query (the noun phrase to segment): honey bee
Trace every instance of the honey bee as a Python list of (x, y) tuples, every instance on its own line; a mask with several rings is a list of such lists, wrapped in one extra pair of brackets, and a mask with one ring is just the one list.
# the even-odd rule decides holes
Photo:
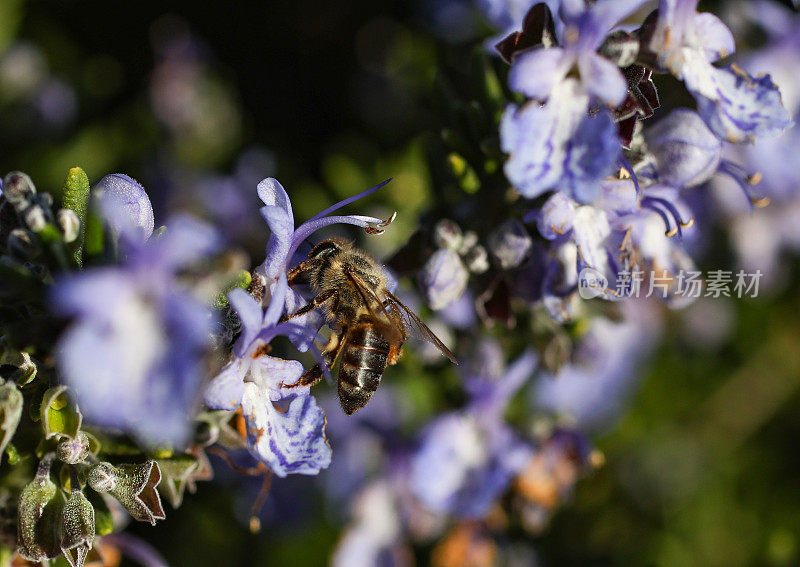
[[(387, 289), (388, 280), (382, 267), (367, 253), (354, 247), (352, 242), (334, 238), (320, 241), (311, 251), (307, 259), (287, 273), (289, 285), (307, 283), (316, 296), (309, 303), (294, 313), (283, 317), (283, 322), (321, 308), (333, 332), (322, 352), (323, 362), (331, 371), (341, 353), (337, 385), (340, 403), (346, 415), (351, 415), (366, 405), (378, 387), (386, 367), (397, 362), (403, 345), (410, 336), (425, 340), (433, 344), (454, 363), (458, 364), (453, 354), (417, 316)], [(312, 385), (323, 376), (323, 369), (317, 364), (305, 372), (298, 381), (285, 387)]]

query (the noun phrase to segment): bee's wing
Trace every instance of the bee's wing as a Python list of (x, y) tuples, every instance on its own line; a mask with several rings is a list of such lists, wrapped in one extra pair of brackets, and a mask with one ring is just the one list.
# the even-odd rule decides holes
[(406, 333), (410, 336), (429, 342), (435, 346), (448, 358), (458, 366), (458, 362), (454, 355), (416, 314), (407, 307), (393, 294), (387, 290), (383, 290), (390, 308), (395, 308), (394, 310), (397, 314)]
[(355, 285), (362, 297), (365, 306), (375, 318), (375, 322), (383, 326), (387, 335), (394, 335), (385, 337), (392, 342), (402, 342), (403, 338), (405, 334), (401, 326), (401, 322), (396, 321), (386, 310), (382, 301), (371, 286), (366, 282), (357, 274), (351, 270), (347, 270), (347, 275)]

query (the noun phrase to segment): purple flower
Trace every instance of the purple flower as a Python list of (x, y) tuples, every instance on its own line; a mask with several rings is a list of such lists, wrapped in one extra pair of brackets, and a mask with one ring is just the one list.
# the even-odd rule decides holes
[(160, 238), (127, 243), (121, 266), (91, 269), (56, 282), (51, 291), (51, 302), (59, 313), (75, 317), (74, 322), (61, 337), (57, 346), (57, 362), (64, 382), (75, 390), (81, 410), (88, 420), (98, 425), (123, 429), (148, 444), (170, 443), (180, 447), (191, 433), (191, 420), (198, 402), (203, 367), (202, 358), (210, 344), (215, 323), (212, 311), (179, 282), (177, 275), (180, 270), (215, 250), (218, 238), (212, 228), (188, 217), (178, 217), (169, 222), (166, 234)]
[(628, 301), (621, 304), (625, 314), (625, 321), (613, 322), (600, 317), (593, 319), (589, 330), (576, 346), (572, 362), (562, 367), (557, 374), (543, 373), (538, 376), (532, 393), (536, 408), (547, 410), (574, 418), (578, 428), (596, 428), (609, 426), (619, 415), (624, 403), (637, 378), (639, 365), (651, 350), (659, 333), (659, 325), (653, 303), (639, 301)]
[(149, 238), (154, 228), (154, 215), (150, 201), (143, 187), (137, 182), (125, 174), (112, 174), (104, 177), (96, 184), (94, 191), (101, 204), (101, 209), (106, 220), (117, 233), (145, 239)]
[(423, 433), (421, 444), (411, 463), (410, 480), (412, 493), (426, 507), (437, 514), (452, 514), (463, 517), (480, 518), (486, 514), (495, 500), (504, 492), (514, 475), (521, 471), (532, 454), (532, 449), (515, 434), (503, 421), (502, 417), (509, 400), (524, 383), (536, 366), (536, 357), (529, 352), (522, 355), (501, 376), (483, 375), (466, 376), (466, 383), (472, 400), (463, 411), (447, 413), (430, 423)]
[(330, 464), (331, 451), (324, 434), (325, 415), (310, 393), (310, 386), (287, 389), (282, 385), (295, 382), (304, 373), (302, 364), (293, 360), (284, 360), (266, 355), (266, 347), (271, 339), (279, 335), (311, 333), (293, 323), (278, 323), (285, 304), (284, 299), (288, 289), (285, 274), (281, 274), (273, 287), (269, 306), (264, 313), (258, 302), (242, 289), (234, 289), (229, 295), (229, 301), (238, 314), (242, 327), (241, 334), (234, 347), (232, 359), (208, 385), (204, 395), (204, 404), (213, 409), (233, 410), (241, 407), (247, 425), (248, 447), (254, 456), (269, 466), (276, 475), (283, 477), (289, 474), (316, 474)]
[(511, 155), (505, 165), (505, 172), (509, 180), (524, 197), (533, 198), (550, 189), (558, 190), (580, 202), (592, 202), (598, 195), (600, 180), (610, 174), (620, 151), (620, 145), (615, 124), (609, 114), (604, 111), (593, 117), (586, 114), (586, 97), (576, 93), (577, 83), (568, 79), (556, 90), (560, 91), (544, 107), (532, 102), (521, 108), (511, 105), (505, 111), (500, 128), (502, 150)]
[(548, 100), (575, 67), (578, 71), (581, 80), (578, 92), (589, 95), (611, 106), (617, 106), (626, 99), (628, 84), (620, 69), (615, 64), (598, 54), (597, 50), (615, 25), (643, 4), (645, 0), (600, 0), (588, 7), (583, 0), (564, 0), (560, 12), (564, 25), (560, 39), (564, 47), (534, 48), (522, 53), (515, 58), (509, 76), (509, 84), (512, 89), (540, 101)]
[(393, 487), (385, 481), (376, 481), (365, 488), (354, 503), (354, 521), (349, 525), (334, 552), (331, 562), (332, 567), (410, 567), (414, 562), (410, 551), (404, 543), (403, 524)]
[(713, 67), (713, 62), (732, 53), (735, 49), (733, 37), (727, 27), (714, 15), (707, 13), (696, 13), (697, 0), (660, 0), (658, 20), (650, 44), (660, 64), (685, 83), (697, 100), (699, 113), (718, 137), (731, 142), (751, 141), (755, 136), (774, 135), (791, 125), (790, 117), (782, 105), (780, 93), (769, 76), (753, 77), (736, 66), (721, 68)]

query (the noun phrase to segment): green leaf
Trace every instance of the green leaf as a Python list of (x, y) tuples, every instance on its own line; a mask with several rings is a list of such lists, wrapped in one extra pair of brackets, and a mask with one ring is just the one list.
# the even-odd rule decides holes
[(40, 410), (41, 421), (46, 438), (50, 438), (59, 435), (63, 435), (73, 438), (79, 432), (82, 421), (82, 416), (74, 400), (66, 386), (57, 386), (45, 391)]

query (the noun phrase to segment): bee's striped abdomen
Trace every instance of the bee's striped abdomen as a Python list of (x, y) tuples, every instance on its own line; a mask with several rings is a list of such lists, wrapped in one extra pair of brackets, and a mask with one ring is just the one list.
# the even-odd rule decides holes
[(342, 407), (347, 415), (353, 414), (366, 404), (378, 387), (383, 373), (386, 369), (390, 346), (373, 325), (368, 323), (360, 323), (349, 330), (343, 350), (338, 379), (338, 393)]

